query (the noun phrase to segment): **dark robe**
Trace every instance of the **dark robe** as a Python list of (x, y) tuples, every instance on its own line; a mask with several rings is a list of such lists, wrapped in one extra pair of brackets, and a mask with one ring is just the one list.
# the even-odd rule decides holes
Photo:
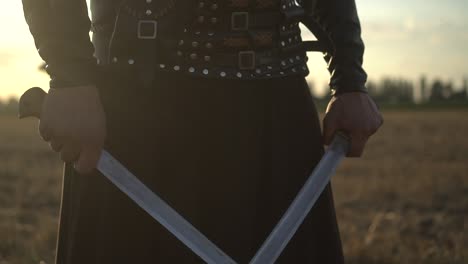
[[(151, 88), (135, 87), (135, 77), (130, 73), (113, 74), (112, 82), (102, 86), (101, 95), (108, 117), (108, 138), (106, 148), (129, 169), (223, 250), (240, 263), (248, 263), (293, 199), (323, 153), (321, 133), (317, 114), (304, 77), (292, 77), (270, 80), (242, 81), (228, 81), (193, 78), (175, 73), (158, 74)], [(58, 263), (196, 263), (202, 261), (98, 172), (88, 176), (78, 176), (69, 165), (66, 169), (58, 252)], [(279, 263), (343, 263), (343, 258), (330, 187), (328, 187), (279, 259)]]

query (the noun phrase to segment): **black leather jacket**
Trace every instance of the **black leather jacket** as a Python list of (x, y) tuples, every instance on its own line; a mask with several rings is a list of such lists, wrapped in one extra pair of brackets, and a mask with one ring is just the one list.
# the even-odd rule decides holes
[[(22, 0), (23, 4), (25, 17), (35, 41), (36, 46), (40, 55), (48, 65), (47, 70), (51, 77), (51, 88), (91, 84), (96, 82), (97, 64), (94, 55), (94, 49), (89, 37), (91, 23), (88, 17), (86, 0)], [(302, 21), (326, 47), (325, 57), (331, 75), (330, 86), (332, 94), (354, 91), (366, 91), (365, 86), (367, 76), (362, 67), (364, 45), (361, 36), (361, 28), (354, 0), (302, 0), (302, 5), (307, 12)], [(92, 0), (93, 23), (105, 23), (113, 20), (114, 10), (122, 0)]]

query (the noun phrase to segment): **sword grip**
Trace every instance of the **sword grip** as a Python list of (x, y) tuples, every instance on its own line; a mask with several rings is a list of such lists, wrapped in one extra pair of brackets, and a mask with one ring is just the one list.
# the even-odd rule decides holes
[(18, 115), (20, 119), (28, 117), (35, 117), (40, 119), (43, 104), (47, 94), (44, 90), (38, 87), (34, 87), (29, 89), (20, 97), (19, 104), (19, 113)]
[(334, 136), (332, 142), (328, 147), (330, 149), (334, 151), (339, 151), (345, 153), (343, 154), (347, 154), (349, 151), (351, 139), (349, 135), (343, 131), (337, 131)]

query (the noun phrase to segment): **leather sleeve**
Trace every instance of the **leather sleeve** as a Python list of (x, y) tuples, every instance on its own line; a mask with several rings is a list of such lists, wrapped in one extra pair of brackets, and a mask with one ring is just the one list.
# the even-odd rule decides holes
[(367, 92), (365, 85), (368, 76), (362, 67), (364, 50), (364, 44), (361, 37), (361, 27), (356, 8), (355, 0), (303, 0), (303, 5), (306, 11), (306, 14), (302, 22), (326, 47), (326, 51), (324, 57), (328, 65), (328, 69), (331, 74), (330, 85), (332, 95), (353, 91)]
[(89, 34), (91, 24), (88, 16), (86, 0), (22, 0), (25, 19), (34, 38), (35, 44), (40, 55), (47, 64), (47, 71), (51, 77), (50, 88), (57, 88), (91, 84), (95, 83), (96, 67), (96, 61), (93, 56), (94, 50)]

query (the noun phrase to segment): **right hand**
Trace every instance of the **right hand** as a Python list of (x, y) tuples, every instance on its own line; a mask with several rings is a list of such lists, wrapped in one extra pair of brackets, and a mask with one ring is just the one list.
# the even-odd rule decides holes
[(41, 117), (39, 127), (39, 131), (43, 139), (48, 142), (53, 150), (60, 153), (61, 159), (65, 162), (74, 162), (75, 169), (81, 174), (86, 174), (91, 172), (97, 165), (104, 143), (106, 136), (106, 123), (104, 111), (102, 106), (97, 88), (94, 86), (79, 86), (57, 89), (50, 89), (42, 107)]

